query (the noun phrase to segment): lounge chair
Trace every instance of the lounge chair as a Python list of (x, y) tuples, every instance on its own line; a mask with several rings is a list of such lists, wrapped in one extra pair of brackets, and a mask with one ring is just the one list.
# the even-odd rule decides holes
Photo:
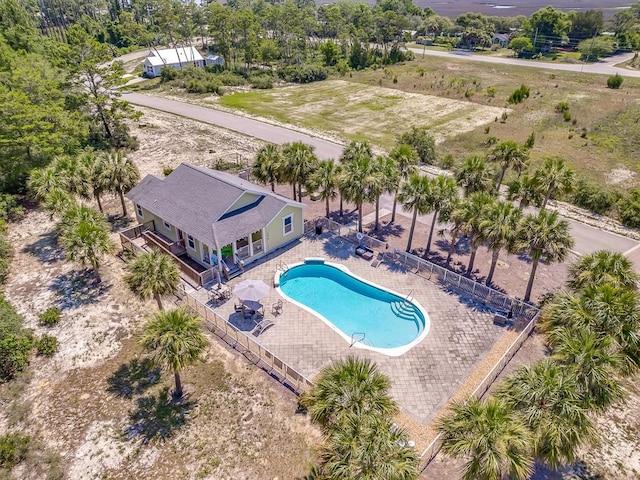
[(371, 262), (371, 266), (375, 268), (377, 268), (384, 260), (384, 252), (378, 252), (378, 254), (376, 258)]
[(360, 245), (355, 249), (355, 254), (368, 261), (370, 261), (373, 257), (373, 251), (367, 247)]
[(263, 318), (261, 321), (257, 322), (255, 327), (253, 331), (256, 336), (260, 335), (261, 334), (269, 328), (274, 325), (274, 322)]

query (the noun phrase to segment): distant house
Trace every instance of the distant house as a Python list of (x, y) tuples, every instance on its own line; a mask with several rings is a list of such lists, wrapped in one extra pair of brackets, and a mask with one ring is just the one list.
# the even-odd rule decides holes
[(497, 33), (499, 34), (494, 34), (492, 37), (492, 45), (497, 45), (501, 48), (507, 48), (509, 44), (510, 40), (510, 35), (508, 34), (503, 34)]
[[(196, 276), (205, 271), (218, 269), (218, 263), (222, 261), (220, 271), (229, 278), (249, 263), (288, 243), (298, 239), (304, 233), (303, 212), (305, 205), (274, 193), (270, 190), (228, 173), (188, 164), (181, 164), (164, 178), (148, 175), (126, 195), (135, 205), (136, 218), (141, 225), (120, 233), (130, 240), (141, 237), (145, 244), (161, 248), (175, 257), (181, 265), (183, 272), (195, 271)], [(131, 231), (136, 231), (136, 235), (127, 235)]]
[(153, 78), (159, 76), (163, 68), (170, 67), (179, 70), (188, 66), (205, 67), (205, 61), (199, 52), (193, 47), (179, 47), (174, 48), (150, 51), (149, 56), (142, 62), (144, 75)]
[(206, 57), (205, 58), (205, 63), (207, 66), (214, 65), (220, 65), (220, 66), (224, 64), (224, 58), (219, 55), (218, 55), (211, 54)]

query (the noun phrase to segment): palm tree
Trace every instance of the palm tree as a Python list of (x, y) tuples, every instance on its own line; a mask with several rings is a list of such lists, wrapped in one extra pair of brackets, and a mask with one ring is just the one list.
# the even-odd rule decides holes
[(163, 310), (161, 296), (175, 292), (180, 280), (180, 274), (176, 263), (167, 255), (158, 250), (154, 249), (149, 252), (145, 252), (134, 259), (128, 266), (128, 274), (125, 275), (124, 279), (134, 293), (143, 299), (154, 297), (157, 302), (159, 310)]
[(400, 192), (398, 198), (403, 207), (407, 210), (413, 212), (412, 220), (406, 251), (410, 251), (418, 214), (424, 214), (428, 212), (429, 206), (429, 178), (416, 174), (410, 176), (408, 181), (401, 186)]
[(493, 172), (489, 167), (484, 158), (478, 155), (471, 155), (466, 158), (463, 163), (455, 168), (455, 179), (457, 183), (463, 190), (464, 197), (467, 197), (473, 193), (478, 192), (490, 192), (493, 180)]
[(373, 191), (379, 182), (379, 176), (374, 161), (368, 156), (359, 157), (344, 165), (340, 188), (343, 196), (346, 200), (355, 204), (358, 211), (358, 231), (362, 233), (363, 227), (362, 221), (363, 215), (363, 202), (374, 200)]
[(426, 213), (433, 212), (433, 217), (427, 242), (425, 251), (425, 255), (429, 253), (435, 225), (438, 220), (440, 212), (445, 209), (449, 208), (457, 197), (457, 187), (453, 178), (443, 175), (440, 175), (429, 181), (429, 190), (428, 201), (429, 207)]
[[(92, 223), (105, 223), (105, 217), (94, 209), (75, 202), (68, 196), (70, 202), (68, 208), (61, 212), (59, 221), (56, 227), (59, 235), (61, 236), (65, 234), (65, 230), (71, 228), (80, 221), (86, 221)], [(63, 196), (59, 201), (61, 205), (65, 203)]]
[(544, 210), (550, 197), (557, 193), (561, 193), (565, 194), (573, 191), (575, 182), (575, 178), (574, 171), (568, 167), (562, 159), (547, 158), (543, 166), (535, 171), (534, 178), (540, 187), (545, 193), (544, 201), (541, 208)]
[(339, 175), (341, 170), (340, 166), (337, 165), (333, 159), (321, 161), (318, 165), (318, 168), (310, 178), (310, 185), (314, 191), (319, 192), (320, 198), (325, 201), (326, 217), (329, 218), (330, 212), (330, 201), (336, 198), (338, 194)]
[(479, 229), (482, 241), (487, 243), (487, 249), (491, 252), (492, 258), (490, 270), (486, 280), (486, 286), (491, 284), (501, 249), (505, 249), (512, 252), (522, 212), (512, 204), (507, 202), (496, 201), (489, 206), (486, 211), (486, 215), (480, 220)]
[(151, 360), (154, 365), (173, 372), (175, 381), (174, 397), (181, 398), (183, 394), (180, 372), (186, 367), (194, 364), (199, 360), (207, 345), (207, 341), (201, 330), (201, 318), (183, 308), (179, 308), (165, 312), (156, 312), (153, 319), (145, 326), (140, 342), (144, 349), (150, 352)]
[(302, 202), (302, 186), (307, 184), (310, 177), (316, 169), (318, 164), (318, 159), (314, 152), (314, 147), (300, 142), (295, 142), (284, 145), (282, 151), (282, 158), (283, 156), (282, 167), (285, 178), (293, 184), (294, 201), (296, 197), (296, 185), (297, 189), (298, 201)]
[(518, 200), (519, 202), (519, 209), (522, 210), (528, 206), (533, 205), (538, 207), (542, 205), (545, 193), (535, 177), (526, 174), (508, 184), (507, 199), (511, 201)]
[(494, 162), (498, 163), (500, 169), (496, 185), (496, 191), (499, 191), (503, 181), (506, 171), (510, 168), (519, 173), (526, 168), (528, 161), (528, 150), (513, 141), (505, 141), (496, 145), (492, 151), (488, 156), (488, 160)]
[(104, 162), (102, 174), (105, 180), (106, 185), (108, 185), (109, 190), (119, 195), (123, 213), (123, 217), (127, 216), (126, 204), (125, 203), (124, 194), (130, 190), (138, 183), (140, 176), (138, 169), (135, 165), (132, 160), (125, 156), (119, 151), (113, 151), (104, 158)]
[[(416, 164), (418, 163), (419, 159), (417, 152), (410, 145), (404, 144), (400, 144), (391, 150), (389, 157), (390, 161), (388, 165), (389, 169), (387, 173), (389, 181), (389, 191), (394, 194), (394, 200), (392, 210), (392, 215), (390, 223), (394, 223), (395, 219), (398, 196), (401, 183), (406, 181), (409, 177), (417, 172)], [(395, 174), (391, 172), (391, 168), (395, 169)]]
[(379, 372), (377, 365), (370, 360), (350, 356), (335, 362), (322, 369), (313, 387), (302, 395), (300, 401), (308, 410), (312, 421), (325, 428), (335, 425), (343, 425), (351, 416), (364, 417), (371, 415), (390, 417), (398, 412), (398, 407), (389, 394), (389, 390), (391, 385), (388, 377)]
[(30, 174), (29, 179), (27, 183), (27, 187), (30, 192), (32, 197), (38, 201), (44, 201), (48, 195), (54, 191), (69, 192), (69, 187), (67, 178), (52, 165), (39, 169), (33, 170)]
[(50, 213), (50, 218), (58, 217), (62, 217), (64, 213), (77, 207), (78, 205), (75, 198), (69, 193), (60, 189), (54, 189), (47, 194), (44, 200), (44, 206)]
[(85, 150), (80, 156), (79, 160), (83, 166), (87, 176), (88, 188), (92, 196), (96, 201), (100, 212), (103, 213), (103, 208), (101, 200), (101, 196), (104, 192), (109, 190), (108, 179), (104, 176), (105, 158), (91, 150)]
[(502, 400), (492, 397), (482, 401), (471, 396), (467, 401), (453, 404), (451, 413), (438, 422), (438, 429), (441, 434), (442, 450), (449, 456), (466, 459), (465, 469), (462, 479), (467, 480), (498, 480), (504, 478), (527, 480), (533, 471), (533, 460), (530, 452), (531, 434), (521, 417)]
[(373, 154), (372, 149), (370, 143), (366, 141), (364, 142), (351, 141), (344, 149), (342, 154), (339, 159), (341, 164), (345, 165), (357, 159), (365, 157), (373, 159)]
[(546, 336), (547, 341), (554, 350), (560, 348), (565, 340), (565, 329), (576, 331), (586, 329), (597, 334), (603, 345), (607, 342), (607, 337), (613, 341), (609, 345), (610, 353), (620, 355), (616, 373), (626, 376), (636, 372), (640, 366), (640, 339), (637, 334), (640, 324), (640, 308), (636, 291), (605, 284), (589, 286), (577, 294), (564, 292), (555, 295), (542, 311), (539, 328)]
[(554, 468), (564, 463), (574, 461), (576, 454), (576, 449), (589, 440), (593, 434), (593, 428), (587, 410), (584, 405), (577, 379), (566, 369), (549, 358), (530, 366), (523, 366), (505, 380), (499, 389), (498, 396), (521, 415), (526, 425), (533, 432), (533, 454), (536, 459)]
[(552, 358), (557, 362), (567, 368), (577, 380), (583, 396), (585, 408), (603, 411), (624, 399), (624, 392), (616, 379), (616, 375), (623, 361), (622, 355), (614, 350), (613, 345), (614, 341), (611, 337), (600, 335), (586, 327), (576, 328), (563, 327), (555, 331), (555, 341), (557, 345), (554, 349)]
[(634, 270), (633, 263), (621, 253), (601, 250), (582, 257), (578, 261), (569, 267), (570, 280), (568, 282), (568, 287), (575, 291), (581, 291), (590, 286), (605, 284), (628, 289), (635, 290), (638, 282), (639, 276)]
[(463, 211), (460, 215), (461, 219), (461, 231), (469, 238), (469, 242), (471, 246), (471, 252), (467, 268), (466, 275), (471, 275), (473, 271), (478, 248), (482, 245), (483, 237), (481, 227), (481, 222), (485, 217), (487, 211), (495, 201), (493, 197), (486, 193), (474, 193), (465, 201), (460, 204)]
[(515, 251), (525, 252), (531, 257), (532, 265), (524, 300), (529, 302), (537, 268), (541, 259), (546, 263), (561, 262), (566, 259), (574, 243), (573, 239), (570, 235), (569, 226), (567, 220), (560, 220), (557, 212), (549, 212), (542, 210), (536, 215), (527, 215), (521, 222), (514, 247)]
[(68, 192), (83, 198), (89, 198), (91, 188), (89, 183), (90, 179), (89, 172), (85, 164), (79, 156), (66, 156), (59, 157), (54, 161), (52, 165), (55, 170), (65, 177), (67, 185)]
[(91, 265), (98, 284), (101, 282), (99, 270), (101, 262), (101, 258), (105, 255), (111, 253), (115, 250), (115, 245), (109, 237), (109, 228), (104, 220), (97, 221), (83, 218), (72, 223), (63, 229), (59, 238), (59, 242), (69, 260), (74, 261), (78, 261), (82, 266)]
[(326, 442), (321, 449), (319, 472), (316, 477), (328, 480), (360, 479), (375, 480), (409, 480), (418, 479), (417, 456), (414, 448), (407, 446), (407, 434), (393, 426), (392, 422), (387, 418), (377, 415), (358, 416), (350, 413), (341, 424), (329, 428)]
[(388, 177), (385, 175), (389, 168), (387, 164), (387, 158), (378, 155), (374, 163), (374, 171), (372, 176), (370, 177), (369, 190), (370, 197), (375, 200), (375, 218), (374, 231), (377, 231), (379, 227), (379, 205), (381, 196), (388, 188)]
[(260, 182), (266, 184), (270, 184), (272, 192), (275, 192), (275, 184), (280, 180), (282, 165), (282, 153), (279, 146), (272, 144), (268, 144), (260, 149), (256, 155), (252, 169), (252, 175)]

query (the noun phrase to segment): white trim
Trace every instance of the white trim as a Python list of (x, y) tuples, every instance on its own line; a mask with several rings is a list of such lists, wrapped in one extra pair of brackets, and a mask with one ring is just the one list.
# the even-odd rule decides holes
[[(195, 247), (195, 241), (194, 237), (188, 234), (187, 235), (187, 242), (186, 240), (187, 247), (194, 251), (196, 250)], [(193, 244), (193, 246), (190, 245)]]
[(172, 225), (168, 222), (163, 220), (163, 225), (167, 230), (172, 231)]
[(140, 204), (136, 204), (136, 212), (139, 217), (144, 219), (144, 213), (143, 209)]
[[(293, 213), (290, 214), (284, 217), (282, 217), (283, 235), (285, 237), (293, 233), (294, 231), (294, 217)], [(291, 219), (290, 226), (290, 230), (288, 233), (286, 230), (287, 226), (285, 222), (287, 219)]]
[[(353, 273), (344, 265), (330, 262), (323, 262), (324, 264), (339, 270), (357, 280), (373, 287), (387, 292), (414, 305), (424, 317), (424, 325), (422, 330), (414, 340), (407, 344), (399, 347), (385, 348), (375, 347), (358, 342), (352, 345), (354, 347), (378, 352), (385, 355), (394, 357), (402, 355), (421, 342), (428, 335), (430, 328), (430, 318), (428, 313), (416, 299), (407, 300), (405, 296), (395, 291), (369, 281), (358, 276)], [(274, 278), (274, 284), (279, 294), (285, 299), (296, 305), (320, 319), (350, 345), (351, 345), (351, 337), (344, 332), (328, 319), (316, 311), (304, 304), (290, 297), (283, 292), (280, 285), (280, 277), (285, 273), (277, 269)], [(288, 271), (298, 266), (305, 265), (306, 261), (289, 265)], [(318, 262), (323, 258), (307, 258), (307, 260)]]

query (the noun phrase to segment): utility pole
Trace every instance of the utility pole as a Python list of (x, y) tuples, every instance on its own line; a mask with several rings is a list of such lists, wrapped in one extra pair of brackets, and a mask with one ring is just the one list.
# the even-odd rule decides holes
[(426, 27), (425, 30), (425, 38), (423, 44), (423, 53), (422, 57), (423, 59), (425, 58), (426, 46), (427, 39), (428, 33), (428, 27)]
[(536, 50), (537, 37), (538, 35), (538, 28), (537, 26), (534, 38), (533, 46), (534, 48), (534, 54)]
[(589, 60), (590, 56), (592, 52), (593, 46), (595, 42), (598, 32), (596, 31), (593, 38), (587, 55), (581, 67), (581, 74), (583, 71), (584, 66)]

